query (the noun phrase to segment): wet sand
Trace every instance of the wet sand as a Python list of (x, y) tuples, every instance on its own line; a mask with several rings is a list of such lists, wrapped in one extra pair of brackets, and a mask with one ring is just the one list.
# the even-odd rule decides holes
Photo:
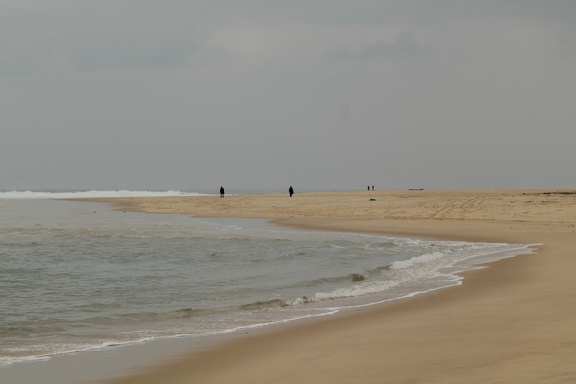
[(498, 261), (483, 269), (465, 273), (462, 285), (387, 304), (371, 309), (359, 310), (328, 318), (275, 328), (270, 331), (239, 338), (209, 350), (194, 352), (170, 362), (144, 368), (133, 376), (116, 379), (111, 383), (252, 383), (499, 383), (576, 383), (576, 209), (576, 190), (470, 190), (466, 191), (378, 191), (298, 193), (291, 198), (287, 195), (257, 195), (179, 197), (114, 199), (120, 210), (188, 214), (199, 217), (245, 217), (270, 219), (279, 224), (313, 229), (368, 232), (457, 240), (538, 244), (536, 253)]

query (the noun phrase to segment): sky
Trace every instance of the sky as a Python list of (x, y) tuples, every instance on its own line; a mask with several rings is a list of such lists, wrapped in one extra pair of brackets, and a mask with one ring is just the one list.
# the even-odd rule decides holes
[(205, 189), (250, 190), (332, 190), (363, 189), (374, 184), (377, 189), (576, 188), (576, 0), (300, 0), (284, 1), (262, 0), (0, 0), (0, 190), (68, 190), (72, 189), (189, 190)]

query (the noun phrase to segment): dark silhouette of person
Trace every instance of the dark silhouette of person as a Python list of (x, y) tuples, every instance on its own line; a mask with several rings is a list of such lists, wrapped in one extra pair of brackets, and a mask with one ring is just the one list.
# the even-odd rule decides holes
[(367, 190), (370, 191), (370, 186), (367, 186)]
[(220, 197), (223, 198), (224, 198), (224, 196), (225, 192), (223, 187), (221, 185), (220, 190)]
[(374, 185), (372, 185), (372, 191), (374, 191)]
[(291, 185), (289, 188), (289, 194), (291, 198), (294, 193), (294, 191)]

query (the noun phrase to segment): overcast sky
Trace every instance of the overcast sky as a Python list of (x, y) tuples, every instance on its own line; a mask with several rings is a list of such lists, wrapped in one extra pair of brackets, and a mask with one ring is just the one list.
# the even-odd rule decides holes
[(289, 1), (99, 0), (0, 0), (0, 190), (51, 189), (218, 189), (221, 184), (230, 190), (257, 189), (361, 189), (373, 184), (378, 189), (576, 187), (576, 1), (572, 0), (293, 0)]

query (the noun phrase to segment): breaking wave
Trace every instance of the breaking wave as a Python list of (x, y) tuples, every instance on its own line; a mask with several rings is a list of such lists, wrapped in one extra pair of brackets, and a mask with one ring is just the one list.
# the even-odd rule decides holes
[(0, 192), (0, 199), (65, 199), (88, 198), (126, 197), (157, 197), (180, 196), (202, 196), (206, 194), (187, 192), (182, 192), (177, 190), (163, 191), (142, 191), (120, 190), (91, 190), (89, 191), (52, 192), (46, 191), (8, 191)]

